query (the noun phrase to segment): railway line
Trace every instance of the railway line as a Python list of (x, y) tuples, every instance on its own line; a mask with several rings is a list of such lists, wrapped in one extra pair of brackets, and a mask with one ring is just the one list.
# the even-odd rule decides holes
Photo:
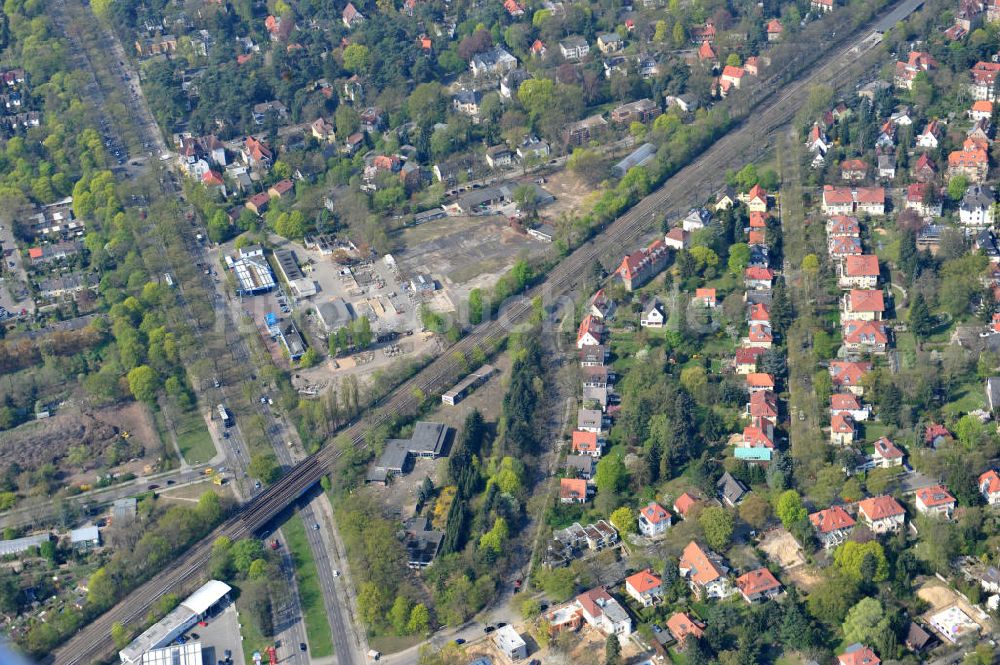
[[(776, 130), (791, 121), (811, 86), (824, 84), (836, 87), (855, 79), (855, 67), (864, 67), (869, 56), (880, 42), (878, 34), (870, 31), (876, 20), (844, 39), (845, 43), (810, 74), (790, 84), (776, 96), (777, 83), (752, 91), (759, 109), (656, 190), (588, 242), (582, 245), (551, 271), (546, 279), (504, 308), (500, 317), (481, 324), (418, 374), (401, 385), (366, 418), (352, 423), (344, 432), (357, 447), (365, 446), (365, 432), (399, 415), (411, 414), (419, 404), (415, 394), (433, 394), (449, 387), (461, 374), (475, 349), (489, 349), (502, 340), (514, 326), (527, 320), (533, 310), (531, 300), (537, 296), (552, 300), (572, 292), (582, 274), (596, 261), (609, 261), (642, 239), (664, 216), (677, 215), (700, 202), (720, 183), (725, 170), (759, 158), (775, 138)], [(221, 535), (236, 539), (252, 535), (297, 500), (324, 475), (342, 452), (331, 445), (299, 462), (277, 482), (258, 495), (178, 559), (173, 566), (134, 590), (129, 596), (85, 628), (50, 657), (54, 665), (81, 665), (105, 659), (115, 649), (110, 637), (112, 623), (141, 621), (157, 598), (168, 592), (180, 592), (196, 582), (209, 558), (212, 542)], [(911, 12), (920, 4), (907, 0)]]

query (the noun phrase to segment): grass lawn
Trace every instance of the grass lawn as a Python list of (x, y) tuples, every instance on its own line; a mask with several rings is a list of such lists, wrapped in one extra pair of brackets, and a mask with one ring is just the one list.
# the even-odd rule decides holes
[(213, 458), (217, 452), (204, 420), (196, 409), (184, 415), (175, 422), (177, 442), (184, 460), (190, 464), (203, 463)]
[(295, 514), (286, 522), (281, 527), (294, 563), (300, 601), (312, 658), (330, 657), (333, 653), (332, 637), (321, 592), (317, 569), (306, 536), (305, 526), (299, 515)]
[(403, 651), (421, 642), (425, 637), (418, 635), (405, 636), (385, 635), (378, 635), (369, 638), (369, 643), (372, 648), (385, 654), (391, 654)]
[(890, 428), (887, 424), (879, 422), (869, 421), (864, 421), (864, 439), (868, 442), (873, 442), (881, 437), (886, 435)]
[(911, 369), (915, 367), (917, 358), (916, 353), (916, 341), (914, 336), (911, 332), (896, 333), (895, 339), (896, 347), (898, 351), (900, 363), (904, 369)]
[(965, 414), (978, 409), (986, 409), (986, 401), (984, 391), (982, 384), (977, 383), (975, 384), (969, 384), (954, 393), (955, 399), (943, 407), (942, 411), (947, 415), (952, 417)]

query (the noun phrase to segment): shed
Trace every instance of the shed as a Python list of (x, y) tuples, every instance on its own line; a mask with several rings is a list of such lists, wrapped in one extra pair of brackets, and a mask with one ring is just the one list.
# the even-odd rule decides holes
[(73, 547), (80, 548), (87, 548), (100, 546), (101, 543), (99, 530), (97, 526), (92, 525), (75, 529), (70, 532), (70, 542)]

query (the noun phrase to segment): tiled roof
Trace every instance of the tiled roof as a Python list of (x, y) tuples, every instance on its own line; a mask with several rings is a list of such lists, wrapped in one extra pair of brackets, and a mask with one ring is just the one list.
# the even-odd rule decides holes
[(815, 529), (821, 533), (824, 534), (853, 527), (856, 522), (841, 506), (834, 506), (833, 507), (810, 514), (809, 517), (810, 522)]
[(714, 556), (702, 549), (695, 541), (691, 541), (684, 549), (680, 559), (680, 567), (691, 570), (690, 575), (692, 580), (701, 585), (707, 584), (724, 576), (725, 571), (717, 566), (717, 562), (713, 560)]
[(630, 585), (637, 593), (644, 594), (661, 586), (661, 579), (653, 575), (649, 569), (634, 574), (626, 578), (626, 584)]
[(929, 508), (955, 503), (955, 499), (943, 485), (938, 485), (917, 490), (916, 495), (917, 499), (925, 506)]
[(775, 590), (781, 588), (781, 584), (767, 568), (760, 568), (749, 572), (737, 578), (735, 583), (742, 593), (748, 596)]
[(865, 515), (868, 520), (872, 521), (876, 521), (899, 515), (904, 515), (905, 511), (901, 505), (892, 497), (887, 495), (869, 498), (860, 501), (858, 505), (859, 511)]

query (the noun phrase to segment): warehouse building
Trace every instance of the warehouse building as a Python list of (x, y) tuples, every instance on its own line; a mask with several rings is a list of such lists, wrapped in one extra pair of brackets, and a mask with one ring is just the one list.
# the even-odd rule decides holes
[(126, 665), (143, 665), (145, 656), (168, 645), (203, 618), (207, 612), (228, 596), (232, 588), (219, 580), (210, 580), (159, 621), (144, 632), (125, 648), (119, 652), (120, 661)]

